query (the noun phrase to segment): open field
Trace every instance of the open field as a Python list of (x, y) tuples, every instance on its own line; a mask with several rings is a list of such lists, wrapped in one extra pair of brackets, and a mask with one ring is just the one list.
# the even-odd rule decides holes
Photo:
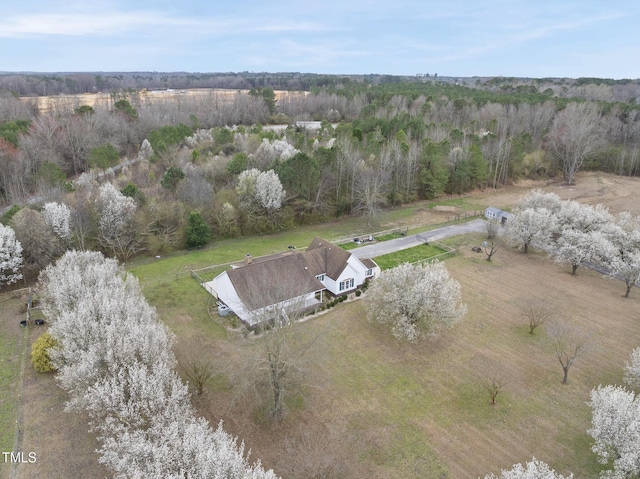
[[(595, 478), (600, 468), (590, 450), (588, 397), (591, 388), (601, 383), (622, 383), (622, 369), (632, 349), (640, 345), (640, 290), (633, 290), (629, 299), (623, 299), (624, 285), (581, 268), (576, 277), (541, 254), (524, 255), (509, 249), (500, 249), (491, 263), (469, 249), (483, 239), (478, 234), (442, 241), (462, 252), (445, 262), (453, 277), (460, 281), (469, 312), (465, 320), (437, 341), (410, 345), (395, 341), (386, 328), (366, 320), (362, 300), (345, 303), (301, 325), (305, 332), (323, 331), (321, 344), (310, 353), (304, 395), (293, 399), (290, 413), (280, 425), (262, 422), (256, 402), (238, 389), (246, 363), (247, 343), (240, 339), (229, 340), (226, 331), (207, 316), (208, 294), (186, 273), (190, 269), (241, 259), (248, 251), (255, 256), (284, 250), (290, 244), (304, 248), (315, 234), (333, 240), (363, 231), (362, 222), (351, 220), (297, 228), (275, 235), (216, 242), (209, 248), (163, 258), (141, 260), (129, 266), (140, 279), (148, 299), (176, 335), (176, 354), (188, 351), (213, 360), (219, 373), (204, 396), (195, 399), (196, 408), (214, 424), (223, 419), (225, 429), (244, 440), (253, 457), (285, 477), (306, 477), (299, 471), (329, 462), (336, 477), (371, 478), (476, 477), (537, 457), (563, 473), (573, 472), (579, 478)], [(62, 412), (65, 396), (51, 376), (37, 374), (27, 365), (22, 393), (24, 431), (22, 451), (38, 451), (38, 463), (19, 466), (19, 477), (101, 477), (109, 474), (97, 463), (96, 441), (87, 431), (86, 417)], [(518, 316), (517, 300), (529, 296), (545, 297), (566, 317), (594, 327), (599, 332), (599, 349), (578, 360), (569, 374), (570, 385), (561, 386), (561, 369), (541, 328), (529, 336), (526, 321)], [(436, 224), (452, 212), (433, 210), (436, 205), (472, 210), (479, 206), (508, 207), (538, 183), (456, 199), (419, 204), (389, 212), (377, 230)], [(552, 182), (544, 189), (591, 204), (602, 202), (615, 212), (626, 209), (640, 215), (640, 204), (633, 195), (640, 190), (639, 179), (587, 173), (579, 176), (575, 188)], [(508, 383), (494, 408), (479, 380), (495, 373)], [(1, 304), (3, 320), (19, 334), (22, 330), (7, 316), (8, 306)], [(30, 331), (29, 348), (37, 333)]]
[[(238, 92), (247, 94), (249, 90), (209, 88), (177, 90), (153, 90), (137, 92), (132, 98), (132, 105), (169, 102), (178, 103), (191, 99), (199, 99), (203, 101), (222, 102), (232, 102)], [(41, 113), (66, 109), (73, 109), (83, 105), (87, 105), (93, 108), (112, 108), (113, 100), (109, 93), (98, 92), (73, 95), (61, 95), (30, 97), (21, 97), (21, 101), (35, 103)], [(308, 92), (298, 91), (274, 90), (277, 102), (291, 98), (308, 96)]]
[[(464, 321), (436, 341), (411, 345), (394, 340), (386, 328), (366, 320), (362, 301), (349, 302), (312, 321), (304, 323), (301, 327), (324, 330), (324, 340), (317, 357), (313, 357), (305, 406), (292, 412), (283, 424), (272, 426), (255, 420), (256, 413), (227, 386), (215, 389), (197, 403), (200, 409), (213, 423), (223, 418), (227, 429), (245, 439), (254, 454), (286, 477), (288, 460), (304, 461), (313, 451), (297, 450), (293, 456), (282, 457), (288, 441), (301, 434), (301, 429), (335, 437), (353, 438), (332, 447), (319, 444), (350, 472), (346, 477), (403, 478), (418, 477), (476, 477), (536, 456), (563, 473), (573, 472), (579, 478), (595, 478), (600, 468), (590, 450), (590, 441), (586, 431), (590, 424), (589, 391), (598, 384), (621, 383), (622, 369), (632, 349), (640, 344), (640, 299), (636, 290), (630, 299), (622, 298), (622, 284), (587, 270), (572, 278), (566, 268), (554, 264), (541, 254), (524, 255), (513, 250), (500, 250), (490, 263), (469, 250), (480, 238), (471, 236), (456, 240), (463, 253), (445, 262), (453, 277), (460, 281), (469, 311)], [(530, 336), (526, 320), (518, 314), (517, 303), (522, 297), (546, 297), (560, 315), (598, 331), (597, 350), (578, 360), (570, 371), (568, 386), (561, 385), (562, 372), (542, 327)], [(243, 362), (226, 341), (206, 348), (229, 369)], [(507, 382), (496, 407), (492, 407), (480, 381), (495, 374)]]
[(415, 263), (425, 259), (446, 253), (446, 250), (439, 246), (432, 244), (423, 244), (421, 245), (376, 257), (376, 261), (382, 270), (391, 269), (403, 263)]

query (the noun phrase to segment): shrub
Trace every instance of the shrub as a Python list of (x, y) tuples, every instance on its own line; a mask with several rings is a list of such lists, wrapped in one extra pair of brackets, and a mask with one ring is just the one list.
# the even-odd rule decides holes
[(161, 181), (161, 186), (172, 191), (175, 191), (179, 182), (184, 179), (186, 175), (180, 168), (175, 166), (170, 166), (166, 171)]
[(355, 297), (360, 297), (362, 293), (362, 291), (360, 290), (356, 290), (355, 295), (357, 296)]
[(33, 343), (31, 355), (33, 367), (38, 372), (52, 372), (56, 370), (51, 361), (49, 354), (49, 349), (57, 346), (58, 343), (56, 339), (51, 336), (48, 332), (44, 333)]
[(211, 228), (204, 220), (199, 212), (190, 212), (188, 219), (188, 223), (185, 230), (186, 240), (188, 247), (199, 247), (205, 245), (210, 241), (212, 232)]

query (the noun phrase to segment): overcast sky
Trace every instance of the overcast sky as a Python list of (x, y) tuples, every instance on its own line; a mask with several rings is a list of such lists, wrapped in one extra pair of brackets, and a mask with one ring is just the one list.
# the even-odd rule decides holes
[(228, 0), (223, 2), (215, 0), (15, 0), (4, 2), (0, 12), (0, 71), (29, 71), (52, 72), (75, 71), (302, 72), (337, 74), (363, 74), (370, 73), (408, 75), (437, 73), (441, 76), (488, 76), (640, 78), (640, 0), (513, 0), (475, 1), (453, 0), (275, 0), (268, 1)]

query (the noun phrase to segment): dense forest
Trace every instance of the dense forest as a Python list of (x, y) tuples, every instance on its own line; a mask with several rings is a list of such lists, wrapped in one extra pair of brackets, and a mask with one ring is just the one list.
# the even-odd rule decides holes
[[(434, 74), (417, 77), (367, 76), (330, 76), (299, 74), (194, 74), (178, 73), (102, 74), (79, 73), (75, 74), (0, 74), (0, 198), (6, 207), (2, 222), (13, 227), (25, 250), (25, 260), (35, 271), (69, 247), (98, 248), (123, 260), (144, 251), (155, 254), (205, 243), (213, 237), (230, 237), (268, 231), (345, 214), (358, 214), (374, 222), (384, 207), (463, 193), (477, 189), (496, 188), (522, 178), (562, 177), (571, 184), (580, 169), (596, 169), (621, 175), (640, 175), (639, 80), (589, 79), (443, 78)], [(30, 96), (87, 93), (107, 94), (109, 103), (91, 106), (73, 97), (44, 112)], [(68, 236), (45, 242), (42, 238), (55, 236), (43, 205), (52, 203), (69, 208)], [(147, 90), (159, 89), (226, 88), (224, 94), (217, 90), (152, 102), (144, 100)], [(304, 91), (308, 94), (282, 95), (280, 90)], [(300, 122), (310, 120), (319, 122), (315, 128)]]

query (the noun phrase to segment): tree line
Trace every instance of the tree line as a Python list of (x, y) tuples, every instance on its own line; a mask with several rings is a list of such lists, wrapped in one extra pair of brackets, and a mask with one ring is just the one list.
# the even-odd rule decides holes
[[(474, 87), (431, 81), (333, 81), (308, 94), (277, 98), (269, 86), (257, 86), (248, 91), (205, 95), (155, 103), (144, 102), (139, 91), (114, 92), (110, 104), (93, 107), (69, 101), (42, 115), (14, 97), (0, 97), (0, 196), (7, 206), (1, 222), (12, 226), (28, 257), (27, 244), (39, 244), (20, 230), (21, 216), (39, 216), (46, 201), (63, 204), (71, 209), (71, 232), (65, 247), (96, 248), (124, 260), (141, 253), (159, 254), (181, 248), (201, 245), (212, 239), (265, 232), (348, 214), (361, 215), (372, 225), (386, 207), (507, 184), (520, 178), (544, 178), (561, 174), (570, 184), (582, 168), (598, 169), (631, 176), (640, 173), (638, 108), (631, 102), (611, 102), (562, 97), (532, 81), (533, 89), (512, 89), (513, 83), (485, 81)], [(29, 264), (46, 262), (62, 252), (44, 254), (44, 246), (32, 254)], [(124, 215), (116, 228), (106, 228), (105, 217), (117, 210)], [(307, 129), (296, 121), (320, 120), (320, 128)], [(281, 122), (287, 128), (275, 129), (268, 124)], [(105, 183), (112, 183), (108, 202)], [(617, 85), (633, 88), (634, 82)], [(600, 85), (587, 82), (578, 87)]]
[(600, 204), (593, 206), (570, 200), (562, 200), (555, 194), (535, 190), (519, 201), (512, 217), (508, 220), (504, 235), (506, 239), (511, 245), (521, 247), (526, 254), (532, 245), (548, 252), (556, 262), (571, 265), (571, 274), (575, 276), (579, 266), (600, 267), (607, 274), (622, 281), (626, 286), (625, 297), (629, 296), (631, 289), (640, 282), (640, 217), (631, 215), (627, 210), (613, 215), (607, 208)]
[(68, 410), (86, 412), (100, 442), (100, 461), (112, 470), (115, 477), (188, 477), (199, 478), (220, 477), (276, 479), (273, 471), (265, 471), (259, 462), (250, 463), (242, 445), (222, 429), (222, 424), (213, 429), (203, 418), (198, 418), (191, 404), (187, 387), (174, 370), (176, 362), (172, 349), (173, 338), (143, 297), (136, 279), (122, 269), (115, 260), (105, 258), (100, 252), (69, 252), (42, 272), (39, 288), (43, 298), (45, 314), (51, 323), (49, 332), (54, 341), (47, 351), (61, 387), (69, 393)]

